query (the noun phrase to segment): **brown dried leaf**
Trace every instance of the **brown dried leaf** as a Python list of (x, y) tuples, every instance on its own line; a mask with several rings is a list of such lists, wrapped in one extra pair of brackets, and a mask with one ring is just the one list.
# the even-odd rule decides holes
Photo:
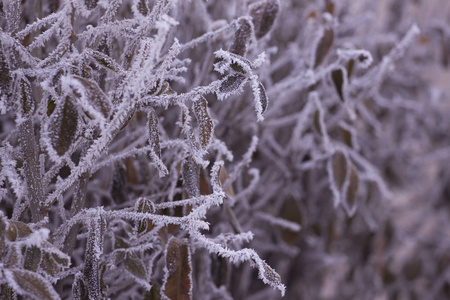
[(212, 140), (213, 136), (213, 123), (211, 118), (208, 112), (207, 103), (206, 98), (202, 97), (198, 100), (193, 103), (194, 111), (199, 127), (200, 132), (199, 133), (201, 146), (205, 149), (209, 146)]
[(59, 105), (56, 110), (52, 115), (50, 119), (50, 123), (49, 128), (50, 133), (51, 143), (53, 147), (60, 156), (67, 152), (74, 141), (78, 126), (78, 111), (74, 104), (73, 105), (73, 100), (70, 96), (66, 96), (64, 100)]
[(325, 30), (317, 46), (315, 55), (315, 59), (314, 68), (315, 68), (320, 65), (330, 50), (334, 40), (334, 32), (332, 28), (330, 28)]
[(262, 37), (267, 34), (270, 30), (273, 24), (279, 9), (279, 2), (276, 0), (262, 0), (264, 1), (259, 1), (253, 4), (249, 7), (251, 17), (254, 25), (255, 35), (258, 39)]
[(171, 300), (186, 300), (191, 299), (192, 291), (191, 275), (190, 252), (187, 243), (177, 238), (173, 237), (169, 241), (167, 248), (165, 257), (167, 269), (163, 289), (164, 294)]

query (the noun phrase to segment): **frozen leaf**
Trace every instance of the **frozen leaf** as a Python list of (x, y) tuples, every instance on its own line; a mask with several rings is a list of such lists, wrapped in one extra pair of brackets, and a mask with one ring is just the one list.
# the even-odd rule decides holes
[(341, 100), (341, 101), (345, 101), (344, 98), (343, 90), (344, 86), (344, 77), (343, 70), (339, 68), (332, 71), (331, 76), (337, 92)]
[(85, 255), (84, 276), (85, 276), (90, 298), (95, 299), (99, 299), (101, 293), (101, 289), (99, 271), (99, 263), (100, 257), (103, 251), (103, 241), (104, 233), (106, 229), (106, 223), (102, 215), (98, 215), (95, 219), (89, 220), (89, 227), (88, 236)]
[(244, 75), (237, 73), (233, 73), (235, 74), (228, 75), (222, 82), (219, 88), (220, 95), (221, 94), (228, 95), (233, 93), (240, 89), (246, 81), (246, 77)]
[(37, 269), (40, 263), (41, 259), (41, 251), (38, 247), (34, 246), (27, 247), (25, 254), (24, 267), (24, 268), (31, 271), (37, 271)]
[[(74, 79), (79, 82), (81, 87), (81, 92), (83, 93), (87, 100), (97, 111), (101, 113), (104, 118), (108, 118), (110, 114), (111, 110), (111, 104), (108, 99), (108, 98), (95, 82), (84, 78), (79, 76), (73, 76)], [(90, 116), (93, 118), (94, 116)]]
[(260, 82), (258, 82), (258, 86), (259, 100), (261, 104), (262, 110), (261, 114), (265, 114), (263, 113), (267, 110), (268, 104), (268, 100), (266, 92), (264, 87), (262, 83)]
[(4, 257), (5, 253), (6, 255), (7, 248), (6, 244), (7, 228), (7, 221), (6, 217), (4, 217), (2, 212), (0, 210), (0, 257)]
[[(137, 212), (148, 213), (155, 213), (155, 209), (154, 205), (152, 201), (146, 198), (139, 198), (136, 203), (135, 205), (136, 209)], [(136, 224), (136, 232), (139, 233), (147, 232), (150, 228), (151, 224), (151, 220), (138, 220)]]
[(185, 160), (183, 164), (183, 178), (185, 187), (189, 197), (196, 197), (200, 196), (200, 185), (199, 181), (200, 171), (199, 167), (191, 156), (188, 156)]
[(321, 64), (331, 48), (333, 44), (334, 40), (334, 32), (332, 28), (330, 28), (324, 30), (323, 34), (318, 43), (315, 54), (314, 68), (315, 68)]
[(75, 140), (78, 126), (78, 111), (73, 102), (73, 100), (70, 96), (66, 96), (59, 104), (56, 109), (53, 113), (50, 119), (49, 128), (49, 132), (52, 146), (56, 150), (57, 154), (62, 155), (67, 152)]
[(35, 107), (35, 103), (33, 97), (31, 85), (27, 78), (23, 77), (18, 80), (18, 82), (16, 88), (16, 92), (17, 98), (19, 98), (20, 99), (19, 106), (20, 115), (24, 118), (26, 118), (33, 114)]
[(200, 97), (198, 100), (193, 102), (195, 116), (196, 116), (199, 127), (200, 143), (203, 149), (207, 149), (211, 143), (213, 136), (213, 123), (211, 118), (209, 115), (207, 105), (207, 101), (204, 97)]
[(88, 291), (83, 274), (79, 273), (78, 272), (75, 276), (74, 282), (72, 288), (72, 292), (75, 300), (89, 300), (89, 295)]
[(139, 0), (138, 5), (138, 10), (143, 16), (147, 16), (147, 15), (149, 11), (147, 5), (147, 1), (145, 0)]
[(247, 47), (250, 40), (252, 31), (252, 27), (250, 23), (247, 18), (243, 18), (239, 20), (238, 25), (238, 29), (236, 30), (234, 40), (232, 46), (231, 46), (229, 51), (232, 53), (242, 56), (244, 56), (247, 50)]
[(59, 265), (52, 254), (48, 253), (43, 253), (41, 263), (41, 268), (48, 274), (54, 277), (58, 274), (60, 270), (60, 266)]
[(126, 252), (124, 257), (123, 259), (123, 263), (125, 267), (125, 269), (129, 272), (139, 280), (146, 282), (148, 281), (147, 274), (145, 267), (140, 257), (134, 252)]
[(192, 294), (191, 261), (189, 248), (187, 243), (175, 237), (173, 237), (169, 240), (165, 255), (166, 269), (165, 279), (163, 287), (163, 292), (168, 299), (173, 300), (186, 300), (191, 299)]
[(262, 271), (260, 274), (260, 275), (265, 282), (269, 283), (273, 286), (277, 287), (282, 285), (281, 278), (281, 276), (272, 268), (265, 262), (263, 261), (259, 262), (262, 264)]
[(33, 299), (42, 300), (51, 300), (60, 299), (50, 282), (48, 282), (45, 278), (38, 274), (27, 270), (13, 269), (11, 270), (3, 270), (7, 275), (8, 284), (19, 294), (30, 297)]
[(116, 61), (106, 54), (99, 51), (90, 51), (90, 53), (96, 62), (100, 65), (106, 68), (115, 72), (119, 72), (123, 70), (120, 66)]
[(97, 6), (98, 0), (84, 0), (86, 7), (90, 10), (94, 9)]
[(147, 126), (149, 134), (149, 142), (153, 150), (153, 151), (158, 158), (161, 158), (161, 153), (160, 142), (158, 126), (158, 119), (156, 113), (152, 108), (148, 113), (148, 126)]
[(7, 95), (10, 93), (12, 77), (10, 73), (10, 68), (7, 60), (4, 54), (4, 49), (2, 46), (1, 40), (0, 42), (0, 96), (3, 97), (3, 95)]
[(29, 236), (32, 232), (31, 228), (26, 224), (22, 222), (11, 220), (13, 221), (9, 221), (9, 225), (7, 234), (9, 241), (14, 241), (18, 238), (23, 238)]
[(279, 0), (263, 0), (255, 3), (249, 6), (250, 14), (254, 25), (255, 35), (258, 39), (261, 38), (269, 32), (274, 22), (278, 12), (279, 8)]

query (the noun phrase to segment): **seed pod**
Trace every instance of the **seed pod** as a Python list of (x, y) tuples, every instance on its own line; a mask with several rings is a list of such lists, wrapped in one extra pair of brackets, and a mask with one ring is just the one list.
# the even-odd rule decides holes
[(246, 19), (243, 18), (239, 20), (238, 24), (239, 26), (235, 33), (235, 37), (232, 45), (230, 48), (230, 52), (241, 56), (244, 56), (247, 50), (247, 47), (251, 37), (251, 32), (252, 28), (250, 22)]
[(263, 0), (265, 1), (260, 1), (253, 4), (249, 7), (250, 11), (250, 15), (252, 18), (253, 23), (255, 32), (255, 35), (258, 39), (261, 38), (269, 32), (273, 24), (279, 9), (279, 0)]

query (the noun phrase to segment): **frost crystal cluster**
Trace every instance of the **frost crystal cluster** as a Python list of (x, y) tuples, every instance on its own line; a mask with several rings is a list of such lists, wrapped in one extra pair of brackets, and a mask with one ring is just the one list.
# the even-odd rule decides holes
[(132, 299), (291, 299), (450, 299), (449, 172), (446, 164), (450, 163), (449, 107), (450, 18), (448, 1), (392, 0), (375, 1), (327, 0), (313, 1), (299, 0), (0, 0), (0, 299), (74, 299), (79, 300)]

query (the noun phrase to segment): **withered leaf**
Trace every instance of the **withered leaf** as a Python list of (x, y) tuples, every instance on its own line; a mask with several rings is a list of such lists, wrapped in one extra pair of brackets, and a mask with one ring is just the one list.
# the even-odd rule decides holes
[(246, 80), (246, 77), (241, 74), (237, 73), (236, 73), (226, 76), (226, 77), (222, 82), (219, 88), (219, 92), (223, 94), (226, 94), (231, 93), (235, 91), (241, 87)]
[(151, 109), (148, 114), (148, 124), (149, 138), (149, 142), (155, 154), (160, 158), (161, 158), (161, 152), (159, 135), (158, 126), (159, 121), (158, 120), (156, 113), (153, 109)]
[(168, 244), (165, 257), (167, 271), (166, 278), (163, 289), (164, 294), (171, 300), (186, 300), (191, 299), (191, 293), (192, 289), (191, 276), (190, 253), (187, 243), (173, 236), (169, 241)]
[(73, 102), (73, 100), (70, 96), (66, 96), (59, 104), (55, 111), (52, 115), (50, 119), (49, 129), (50, 133), (51, 143), (53, 147), (60, 156), (67, 152), (74, 141), (78, 126), (78, 111)]
[(334, 69), (331, 74), (333, 82), (335, 86), (337, 92), (339, 96), (342, 101), (346, 101), (344, 99), (343, 91), (344, 85), (344, 75), (342, 69)]
[(334, 32), (332, 28), (330, 28), (325, 30), (317, 46), (315, 56), (314, 68), (315, 68), (321, 64), (331, 48), (333, 44), (334, 40)]
[(236, 30), (234, 40), (232, 45), (230, 48), (230, 52), (242, 56), (244, 56), (247, 50), (247, 46), (250, 40), (251, 36), (252, 30), (250, 22), (246, 19), (240, 19), (238, 23), (238, 29)]
[(207, 107), (207, 100), (203, 97), (193, 103), (195, 116), (196, 116), (199, 127), (200, 132), (199, 133), (201, 146), (205, 149), (209, 146), (212, 140), (213, 136), (213, 123), (211, 118), (209, 115)]
[(270, 30), (275, 20), (277, 14), (279, 10), (279, 2), (276, 0), (262, 0), (264, 1), (259, 1), (253, 4), (249, 7), (250, 11), (250, 15), (252, 19), (254, 25), (255, 35), (258, 39), (262, 37), (267, 34)]

